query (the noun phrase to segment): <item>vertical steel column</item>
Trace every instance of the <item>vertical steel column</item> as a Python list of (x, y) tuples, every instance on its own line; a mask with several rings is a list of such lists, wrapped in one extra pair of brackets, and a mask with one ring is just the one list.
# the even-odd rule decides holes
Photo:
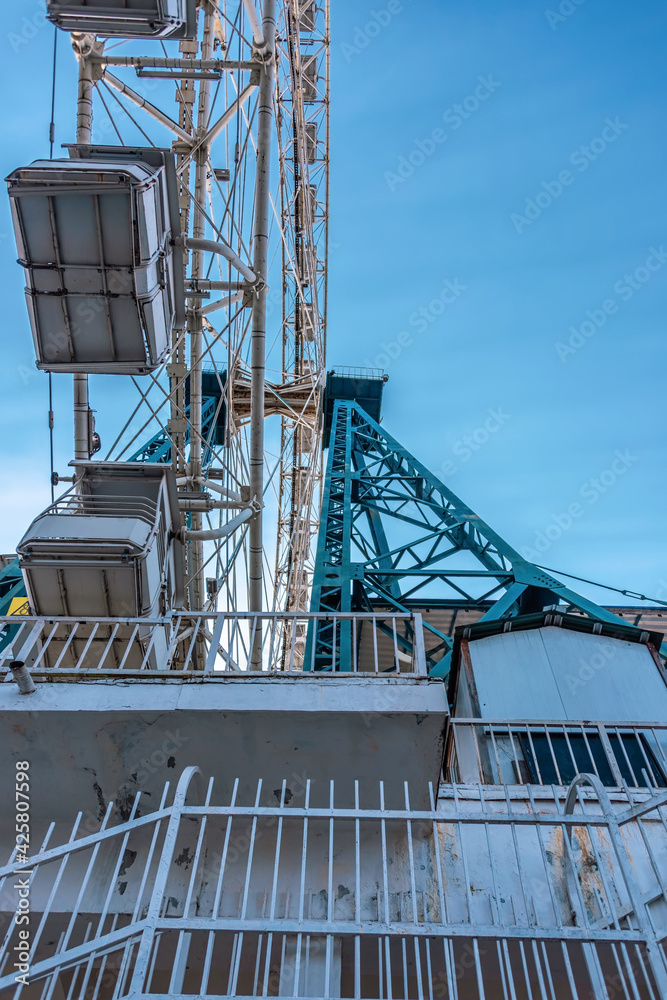
[[(284, 232), (293, 234), (293, 248), (283, 244), (283, 378), (296, 378), (309, 374), (316, 380), (325, 367), (329, 109), (329, 40), (328, 1), (310, 4), (310, 0), (290, 0), (284, 4), (285, 41), (276, 60), (279, 155), (281, 171), (281, 218)], [(293, 415), (282, 419), (279, 509), (274, 604), (290, 611), (306, 611), (313, 567), (312, 544), (318, 529), (322, 468), (321, 432), (318, 419), (295, 427)], [(313, 322), (313, 341), (303, 328)], [(313, 390), (319, 407), (322, 393), (317, 389)]]
[[(266, 58), (261, 70), (258, 100), (257, 160), (255, 190), (255, 213), (253, 239), (253, 269), (259, 280), (266, 280), (268, 256), (269, 209), (269, 180), (273, 110), (274, 53), (276, 24), (275, 15), (275, 0), (264, 0), (263, 24)], [(250, 484), (250, 495), (261, 504), (263, 492), (265, 362), (266, 316), (266, 289), (262, 288), (255, 292), (252, 320), (251, 365)], [(263, 551), (262, 514), (260, 509), (250, 523), (249, 532), (249, 610), (257, 612), (262, 611), (263, 601), (262, 586), (263, 582), (262, 561)], [(256, 628), (251, 661), (254, 670), (260, 667), (262, 637), (260, 628)]]
[(351, 555), (352, 517), (352, 498), (351, 479), (353, 438), (352, 407), (346, 400), (335, 401), (328, 447), (329, 453), (324, 483), (320, 526), (311, 598), (311, 610), (330, 614), (333, 620), (329, 623), (310, 622), (304, 665), (304, 671), (325, 669), (335, 662), (338, 673), (351, 670), (351, 622), (344, 619), (336, 623), (336, 613), (352, 611), (352, 572)]
[[(203, 319), (201, 300), (195, 300), (188, 313), (187, 327), (190, 337), (190, 368), (189, 377), (190, 399), (190, 460), (189, 477), (195, 490), (199, 488), (202, 475), (202, 365)], [(195, 153), (195, 180), (192, 234), (195, 239), (204, 239), (206, 222), (204, 205), (210, 144), (201, 142)], [(202, 610), (204, 603), (203, 566), (203, 541), (191, 540), (189, 544), (189, 559), (188, 572), (192, 582), (191, 610)], [(199, 88), (197, 127), (195, 138), (200, 140), (206, 133), (210, 116), (211, 94), (210, 80), (202, 79)], [(211, 59), (213, 54), (214, 26), (215, 9), (208, 1), (204, 0), (204, 22), (201, 46), (201, 59)], [(194, 280), (202, 275), (204, 268), (204, 251), (193, 250), (191, 260), (191, 273)], [(192, 530), (202, 530), (202, 515), (193, 513), (191, 522)]]
[[(78, 62), (79, 75), (78, 82), (76, 140), (77, 144), (90, 144), (92, 139), (92, 92), (93, 86), (92, 63), (86, 57), (95, 45), (93, 36), (82, 34), (72, 34), (72, 41)], [(88, 374), (73, 374), (74, 415), (74, 461), (88, 461), (91, 453), (91, 425), (89, 401)]]
[[(170, 380), (170, 416), (168, 428), (172, 443), (172, 463), (177, 477), (187, 476), (185, 448), (186, 432), (185, 405), (187, 365), (186, 360), (186, 340), (177, 329), (173, 334), (171, 357), (167, 370)], [(190, 135), (190, 140), (176, 145), (176, 162), (178, 174), (180, 178), (179, 195), (180, 223), (182, 234), (189, 234), (191, 203), (189, 194), (191, 167), (190, 144), (195, 128), (194, 119), (195, 79), (184, 77), (179, 80), (176, 89), (176, 102), (178, 109), (178, 123), (182, 130)], [(198, 56), (198, 39), (195, 31), (195, 39), (183, 39), (178, 46), (184, 64)], [(184, 257), (184, 278), (187, 273), (187, 253)]]

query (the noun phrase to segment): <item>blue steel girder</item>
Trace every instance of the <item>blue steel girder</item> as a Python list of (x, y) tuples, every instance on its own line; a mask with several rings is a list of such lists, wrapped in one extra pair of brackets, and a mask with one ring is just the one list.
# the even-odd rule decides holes
[[(362, 484), (366, 489), (365, 494), (359, 489), (359, 497), (366, 507), (374, 507), (377, 511), (420, 527), (426, 525), (442, 533), (456, 546), (457, 552), (464, 548), (471, 550), (490, 570), (508, 568), (512, 558), (520, 558), (519, 554), (508, 546), (466, 506), (437, 480), (430, 484), (428, 495), (424, 496), (424, 477), (433, 478), (427, 470), (413, 459), (414, 466), (419, 466), (420, 474), (419, 479), (410, 469), (406, 476), (395, 475), (390, 478), (398, 484), (394, 489), (386, 487), (387, 476), (374, 477), (374, 481)], [(408, 504), (413, 504), (420, 516), (410, 516), (404, 512)], [(487, 531), (481, 533), (477, 520)], [(391, 456), (387, 454), (387, 462), (391, 462)], [(402, 492), (398, 487), (399, 482), (403, 487)]]
[[(388, 573), (395, 572), (396, 567), (389, 552), (389, 546), (380, 513), (369, 506), (364, 507), (368, 526), (375, 552), (380, 554), (367, 561), (366, 566), (373, 561), (378, 563), (378, 570), (382, 570), (385, 577)], [(352, 460), (356, 472), (366, 472), (366, 465), (363, 451), (355, 446), (352, 451)], [(400, 598), (400, 586), (398, 580), (386, 580), (386, 585), (393, 597)], [(364, 544), (362, 550), (366, 556), (369, 548)]]
[[(163, 427), (129, 458), (129, 462), (139, 462), (171, 464), (172, 460), (172, 443), (167, 429)], [(202, 464), (205, 469), (212, 464), (215, 455), (210, 446), (210, 442), (215, 426), (215, 422), (221, 401), (218, 397), (211, 396), (202, 400), (202, 439), (205, 444)], [(185, 443), (189, 443), (190, 439), (189, 423), (187, 423), (190, 408), (188, 404), (185, 409), (186, 424)]]
[[(514, 616), (528, 590), (553, 595), (553, 604), (564, 603), (597, 620), (628, 625), (624, 620), (577, 593), (540, 568), (528, 562), (441, 481), (407, 451), (354, 401), (337, 400), (334, 405), (311, 605), (313, 611), (331, 613), (332, 622), (310, 631), (307, 664), (331, 663), (333, 650), (342, 669), (349, 669), (351, 650), (349, 625), (333, 621), (336, 612), (386, 608), (398, 612), (409, 612), (417, 594), (434, 585), (469, 608), (485, 608), (493, 597), (497, 600), (482, 616), (484, 620)], [(425, 623), (436, 642), (428, 648), (431, 673), (440, 677), (447, 674), (453, 639)], [(391, 524), (400, 536), (390, 546), (388, 530)], [(409, 649), (411, 639), (403, 635), (402, 648)]]

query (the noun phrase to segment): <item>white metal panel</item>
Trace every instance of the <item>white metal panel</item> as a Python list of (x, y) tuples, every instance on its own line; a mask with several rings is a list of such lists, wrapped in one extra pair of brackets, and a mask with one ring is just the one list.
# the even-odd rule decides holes
[(565, 717), (565, 707), (549, 661), (541, 630), (502, 633), (470, 642), (470, 654), (482, 717), (547, 719)]
[(47, 0), (47, 15), (58, 27), (68, 31), (87, 32), (115, 37), (170, 38), (192, 37), (197, 29), (192, 0), (104, 0), (92, 3), (88, 0)]
[(644, 721), (667, 718), (667, 687), (647, 646), (637, 643), (555, 627), (547, 627), (535, 630), (514, 631), (471, 641), (470, 652), (482, 717), (514, 719), (579, 719)]
[(43, 614), (55, 617), (62, 614), (101, 616), (109, 614), (120, 616), (136, 615), (144, 613), (137, 600), (137, 568), (134, 560), (124, 564), (97, 559), (95, 566), (64, 564), (54, 561), (48, 563), (22, 564), (31, 604)]
[(178, 310), (169, 276), (172, 253), (167, 206), (167, 180), (164, 166), (155, 167), (130, 158), (116, 162), (79, 159), (37, 162), (15, 171), (8, 179), (19, 256), (26, 271), (26, 295), (39, 367), (49, 370), (140, 374), (155, 368), (166, 354)]
[(560, 690), (567, 718), (593, 718), (603, 721), (611, 719), (628, 720), (667, 719), (667, 687), (649, 650), (646, 645), (603, 636), (577, 632), (552, 627), (543, 630), (546, 650)]
[(312, 165), (317, 160), (318, 150), (317, 124), (314, 122), (310, 122), (305, 125), (306, 139), (307, 162)]

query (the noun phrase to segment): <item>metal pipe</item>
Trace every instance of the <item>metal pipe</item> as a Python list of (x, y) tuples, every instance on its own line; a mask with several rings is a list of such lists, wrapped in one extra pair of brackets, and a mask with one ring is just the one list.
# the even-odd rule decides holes
[(16, 682), (18, 686), (20, 694), (25, 695), (33, 693), (36, 689), (35, 684), (24, 662), (20, 660), (14, 660), (9, 665), (12, 672), (13, 678)]
[(253, 36), (253, 41), (256, 49), (261, 52), (266, 52), (268, 48), (265, 38), (263, 27), (260, 21), (259, 15), (253, 0), (243, 0), (247, 15), (251, 28)]
[(240, 493), (214, 483), (207, 479), (203, 479), (201, 482), (202, 486), (207, 489), (218, 493), (221, 495), (226, 497), (231, 500), (241, 501), (242, 497)]
[[(203, 319), (201, 302), (195, 303), (188, 315), (188, 328), (190, 335), (190, 371), (189, 376), (190, 398), (190, 475), (196, 483), (202, 476), (202, 367)], [(205, 197), (210, 143), (206, 140), (199, 143), (194, 151), (195, 175), (192, 239), (186, 239), (186, 244), (192, 250), (191, 269), (192, 277), (197, 280), (204, 271), (204, 252), (209, 249), (226, 256), (233, 251), (225, 244), (218, 244), (204, 239), (206, 217), (203, 208)], [(204, 607), (203, 554), (202, 542), (210, 536), (201, 532), (201, 514), (193, 513), (191, 519), (193, 529), (188, 534), (190, 561), (188, 572), (192, 582), (191, 610), (200, 610)], [(197, 128), (198, 134), (204, 134), (210, 116), (211, 102), (211, 83), (209, 79), (202, 79), (199, 85)], [(201, 54), (202, 59), (209, 59), (213, 56), (214, 36), (214, 8), (209, 4), (205, 4)], [(198, 645), (198, 658), (203, 653)]]
[(192, 136), (163, 112), (137, 93), (107, 70), (104, 71), (103, 80), (116, 91), (124, 95), (127, 99), (138, 107), (144, 110), (160, 123), (164, 125), (186, 142), (192, 143)]
[[(211, 490), (231, 500), (241, 502), (242, 498), (241, 494), (212, 482), (207, 479), (200, 479), (198, 483), (206, 489)], [(187, 477), (178, 477), (176, 481), (177, 486), (186, 486), (189, 481)]]
[[(92, 140), (92, 96), (93, 86), (92, 61), (87, 57), (94, 51), (96, 44), (94, 37), (90, 35), (77, 33), (72, 35), (72, 43), (78, 62), (78, 85), (76, 139), (78, 144), (90, 144)], [(88, 374), (73, 374), (74, 413), (74, 461), (88, 461), (91, 453), (91, 427), (88, 379)]]
[(92, 55), (96, 44), (94, 36), (83, 33), (73, 33), (72, 38), (72, 43), (78, 63), (79, 74), (78, 85), (76, 135), (77, 143), (90, 144), (92, 135), (92, 90), (93, 86), (92, 61), (89, 57)]
[[(221, 255), (246, 278), (246, 280), (253, 284), (257, 282), (257, 274), (247, 266), (231, 247), (224, 240), (215, 241), (193, 236), (181, 238), (183, 245), (187, 248), (202, 253), (207, 251)], [(197, 281), (197, 275), (193, 274), (189, 280)], [(195, 259), (193, 256), (193, 264)]]
[(205, 316), (215, 311), (238, 302), (242, 302), (244, 298), (244, 292), (239, 292), (216, 301), (205, 306), (202, 310), (202, 316)]
[(182, 536), (185, 541), (196, 541), (200, 542), (205, 541), (222, 539), (235, 531), (244, 523), (254, 516), (254, 508), (248, 508), (231, 519), (224, 525), (218, 528), (207, 530), (199, 530), (181, 529)]
[(247, 504), (242, 501), (222, 500), (214, 500), (210, 498), (198, 499), (190, 497), (186, 498), (179, 498), (178, 502), (180, 511), (200, 513), (207, 513), (213, 510), (231, 510), (240, 508), (245, 509)]
[(210, 144), (227, 125), (237, 113), (239, 109), (247, 100), (257, 87), (253, 82), (241, 90), (237, 97), (213, 126), (211, 127), (202, 140), (204, 144)]
[(189, 283), (190, 287), (186, 290), (186, 295), (196, 292), (200, 292), (213, 290), (234, 291), (243, 290), (247, 285), (243, 282), (221, 281), (217, 280), (201, 279), (197, 279), (196, 283), (192, 282)]
[(131, 67), (138, 70), (144, 68), (159, 68), (188, 69), (222, 71), (251, 71), (257, 68), (257, 63), (253, 61), (212, 59), (207, 60), (192, 58), (181, 58), (103, 55), (93, 57), (94, 61), (103, 66)]
[[(264, 0), (263, 33), (268, 48), (268, 58), (261, 70), (258, 105), (257, 163), (256, 168), (254, 242), (254, 272), (264, 280), (267, 275), (269, 219), (269, 179), (273, 117), (273, 89), (275, 29), (275, 0)], [(263, 494), (265, 370), (266, 310), (266, 287), (257, 292), (253, 308), (251, 346), (251, 410), (250, 433), (250, 497), (260, 501)], [(260, 613), (263, 603), (262, 586), (263, 582), (262, 565), (262, 514), (258, 511), (249, 526), (249, 610)], [(259, 627), (255, 634), (250, 662), (257, 668), (261, 663), (262, 636)]]
[(86, 374), (74, 374), (73, 378), (74, 410), (74, 461), (87, 461), (90, 457), (90, 415), (88, 377)]

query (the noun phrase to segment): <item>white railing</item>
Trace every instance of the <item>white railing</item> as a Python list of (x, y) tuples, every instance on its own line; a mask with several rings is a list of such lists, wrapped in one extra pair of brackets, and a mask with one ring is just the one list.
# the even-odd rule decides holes
[[(397, 1000), (512, 998), (516, 1000), (656, 1000), (667, 995), (665, 850), (667, 846), (666, 795), (649, 795), (639, 804), (625, 794), (613, 805), (596, 777), (580, 775), (553, 799), (551, 812), (541, 804), (492, 799), (482, 790), (474, 804), (460, 792), (430, 787), (430, 806), (415, 810), (408, 782), (311, 782), (296, 786), (203, 782), (197, 768), (186, 768), (174, 796), (167, 787), (146, 812), (137, 795), (128, 820), (118, 823), (112, 802), (94, 832), (80, 828), (80, 813), (71, 832), (50, 828), (43, 843), (24, 855), (16, 848), (0, 872), (0, 993), (19, 998), (13, 964), (23, 951), (30, 969), (31, 997), (212, 997), (216, 996), (393, 997)], [(22, 938), (17, 917), (30, 905), (29, 933)]]
[(605, 787), (666, 789), (667, 785), (667, 723), (624, 722), (557, 721), (474, 719), (452, 718), (449, 723), (444, 774), (446, 781), (494, 785), (550, 785), (567, 786), (579, 772), (594, 774)]
[[(21, 661), (34, 673), (72, 671), (82, 674), (165, 672), (202, 673), (206, 675), (282, 673), (304, 675), (403, 675), (424, 677), (427, 673), (422, 620), (419, 614), (369, 614), (207, 613), (181, 613), (157, 619), (129, 618), (50, 618), (27, 616), (0, 617), (0, 669), (9, 670), (11, 662)], [(249, 670), (250, 652), (259, 634), (261, 639), (262, 671)]]

